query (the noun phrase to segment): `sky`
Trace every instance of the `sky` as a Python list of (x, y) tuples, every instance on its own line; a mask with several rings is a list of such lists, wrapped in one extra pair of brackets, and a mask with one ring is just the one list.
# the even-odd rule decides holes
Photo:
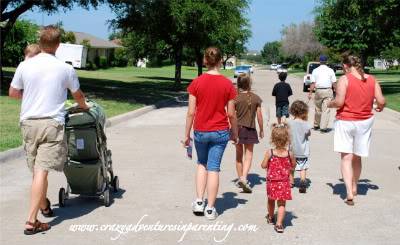
[[(295, 23), (299, 23), (303, 21), (311, 21), (314, 19), (312, 12), (316, 4), (317, 0), (252, 0), (248, 14), (251, 26), (252, 36), (246, 45), (249, 50), (261, 50), (265, 43), (281, 39), (281, 31), (283, 27)], [(37, 8), (22, 15), (22, 18), (30, 20), (40, 25), (47, 25), (56, 23), (61, 20), (65, 29), (71, 31), (76, 31), (85, 32), (104, 39), (108, 39), (109, 34), (113, 32), (109, 27), (107, 21), (112, 19), (116, 16), (107, 5), (100, 5), (97, 9), (91, 8), (87, 10), (77, 7), (71, 10), (65, 12), (61, 11), (57, 13), (50, 15), (40, 12)]]

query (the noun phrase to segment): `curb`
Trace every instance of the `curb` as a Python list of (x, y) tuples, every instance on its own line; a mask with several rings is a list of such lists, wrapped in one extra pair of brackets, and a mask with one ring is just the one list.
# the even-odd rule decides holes
[[(175, 97), (171, 99), (167, 99), (159, 102), (154, 105), (146, 106), (133, 111), (118, 115), (106, 120), (106, 128), (112, 127), (127, 120), (139, 117), (140, 116), (152, 111), (158, 109), (165, 107), (172, 106), (172, 105), (186, 103), (188, 95), (186, 93), (182, 95)], [(15, 148), (11, 149), (4, 152), (0, 152), (0, 163), (15, 159), (26, 155), (22, 146)]]

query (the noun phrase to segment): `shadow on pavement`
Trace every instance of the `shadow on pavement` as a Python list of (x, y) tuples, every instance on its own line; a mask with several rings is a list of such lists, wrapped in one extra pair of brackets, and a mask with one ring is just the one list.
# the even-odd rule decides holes
[[(49, 224), (52, 226), (56, 226), (64, 221), (69, 220), (76, 219), (86, 215), (98, 208), (104, 206), (103, 199), (98, 197), (94, 197), (74, 196), (74, 195), (69, 198), (71, 199), (66, 200), (66, 206), (62, 208), (57, 204), (53, 206), (52, 204), (55, 217)], [(112, 204), (114, 203), (114, 199), (121, 199), (126, 191), (120, 188), (117, 193), (113, 193), (110, 207), (107, 208), (113, 208)]]
[(298, 218), (295, 214), (294, 216), (294, 213), (290, 211), (286, 211), (285, 218), (283, 224), (284, 222), (284, 226), (293, 226), (292, 221), (293, 219), (297, 219)]
[(226, 192), (222, 194), (222, 198), (217, 198), (216, 203), (216, 209), (219, 215), (223, 214), (226, 210), (232, 209), (238, 207), (239, 204), (246, 204), (248, 200), (239, 198), (236, 198), (237, 194), (238, 193), (230, 192)]
[[(371, 184), (371, 180), (367, 179), (360, 179), (358, 184), (357, 187), (357, 194), (360, 195), (367, 195), (368, 191), (371, 190), (378, 190), (379, 188), (377, 185), (373, 184)], [(343, 179), (339, 179), (339, 181), (342, 183), (338, 183), (334, 185), (331, 183), (325, 183), (332, 188), (334, 196), (335, 195), (340, 195), (340, 198), (344, 200), (345, 200), (346, 196), (347, 196), (345, 184), (344, 185)]]

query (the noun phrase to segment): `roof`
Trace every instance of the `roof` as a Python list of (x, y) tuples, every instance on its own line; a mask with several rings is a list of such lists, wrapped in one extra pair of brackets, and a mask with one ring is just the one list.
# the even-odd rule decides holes
[(91, 47), (96, 48), (114, 48), (123, 47), (120, 45), (116, 44), (113, 42), (99, 38), (87, 33), (81, 32), (73, 32), (75, 36), (76, 40), (76, 44), (81, 44), (84, 39), (89, 40)]

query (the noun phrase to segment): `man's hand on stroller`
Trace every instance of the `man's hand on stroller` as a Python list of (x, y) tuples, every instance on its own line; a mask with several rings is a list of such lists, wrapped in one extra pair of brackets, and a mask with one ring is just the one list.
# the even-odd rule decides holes
[(72, 93), (72, 95), (74, 99), (78, 104), (80, 110), (82, 110), (86, 111), (90, 109), (90, 106), (86, 103), (86, 99), (84, 93), (79, 89), (74, 93)]

